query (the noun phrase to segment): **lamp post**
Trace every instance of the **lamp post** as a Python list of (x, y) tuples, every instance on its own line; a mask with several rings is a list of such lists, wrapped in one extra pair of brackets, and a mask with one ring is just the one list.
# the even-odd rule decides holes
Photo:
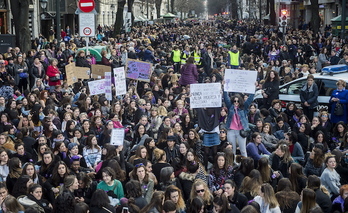
[(46, 11), (48, 0), (40, 0), (40, 6), (44, 12)]

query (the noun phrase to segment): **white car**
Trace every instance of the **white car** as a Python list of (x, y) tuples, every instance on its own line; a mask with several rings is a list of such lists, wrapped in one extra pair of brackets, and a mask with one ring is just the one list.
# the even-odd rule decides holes
[[(330, 97), (332, 93), (337, 87), (336, 82), (341, 79), (347, 82), (348, 85), (348, 71), (344, 73), (341, 73), (332, 75), (324, 74), (322, 75), (318, 73), (314, 75), (316, 85), (317, 84), (319, 92), (318, 100), (319, 104), (316, 109), (318, 111), (322, 109), (329, 110), (329, 103)], [(303, 86), (306, 82), (306, 77), (301, 77), (285, 84), (279, 87), (279, 98), (282, 102), (282, 107), (285, 108), (288, 102), (294, 102), (298, 108), (301, 108), (300, 92)], [(263, 98), (260, 90), (257, 90), (253, 99), (258, 101)], [(348, 90), (348, 86), (346, 88)]]

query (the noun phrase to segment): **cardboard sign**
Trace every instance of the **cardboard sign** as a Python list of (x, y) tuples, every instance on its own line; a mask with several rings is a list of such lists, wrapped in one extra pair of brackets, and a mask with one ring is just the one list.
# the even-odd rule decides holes
[(90, 79), (90, 68), (86, 67), (77, 67), (76, 68), (75, 63), (71, 63), (65, 66), (65, 68), (67, 81), (68, 85), (72, 85), (74, 83), (78, 81), (78, 79)]
[(150, 82), (150, 79), (152, 71), (152, 64), (147, 62), (140, 61), (138, 60), (129, 59), (127, 60), (126, 69), (126, 77), (132, 79), (134, 79), (140, 81)]
[(111, 68), (110, 66), (102, 65), (93, 64), (91, 67), (92, 73), (91, 77), (97, 79), (103, 79), (105, 77), (105, 73), (107, 72), (111, 72)]
[(190, 87), (190, 107), (193, 108), (208, 108), (221, 107), (222, 105), (221, 84), (219, 83), (202, 83), (198, 84), (191, 84)]
[(224, 91), (228, 92), (232, 92), (245, 93), (254, 94), (255, 92), (255, 84), (257, 77), (257, 71), (245, 70), (230, 69), (226, 69), (225, 71), (225, 75), (224, 79), (225, 79)]

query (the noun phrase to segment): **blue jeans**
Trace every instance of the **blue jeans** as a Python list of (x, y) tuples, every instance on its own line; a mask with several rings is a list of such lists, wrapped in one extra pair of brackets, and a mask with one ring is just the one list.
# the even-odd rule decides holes
[(242, 156), (243, 156), (247, 157), (246, 146), (246, 138), (241, 137), (240, 134), (240, 130), (233, 130), (229, 129), (228, 131), (227, 129), (227, 140), (232, 143), (233, 148), (233, 152), (236, 156), (237, 140), (238, 142), (239, 148)]

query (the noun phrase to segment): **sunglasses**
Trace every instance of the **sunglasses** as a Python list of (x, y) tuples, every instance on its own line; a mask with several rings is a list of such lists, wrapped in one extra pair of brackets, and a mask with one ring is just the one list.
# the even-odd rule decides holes
[(220, 131), (220, 133), (227, 133), (224, 131)]
[(239, 103), (239, 101), (238, 100), (234, 100), (234, 103)]
[(205, 189), (200, 189), (202, 190), (196, 190), (196, 193), (205, 192)]

